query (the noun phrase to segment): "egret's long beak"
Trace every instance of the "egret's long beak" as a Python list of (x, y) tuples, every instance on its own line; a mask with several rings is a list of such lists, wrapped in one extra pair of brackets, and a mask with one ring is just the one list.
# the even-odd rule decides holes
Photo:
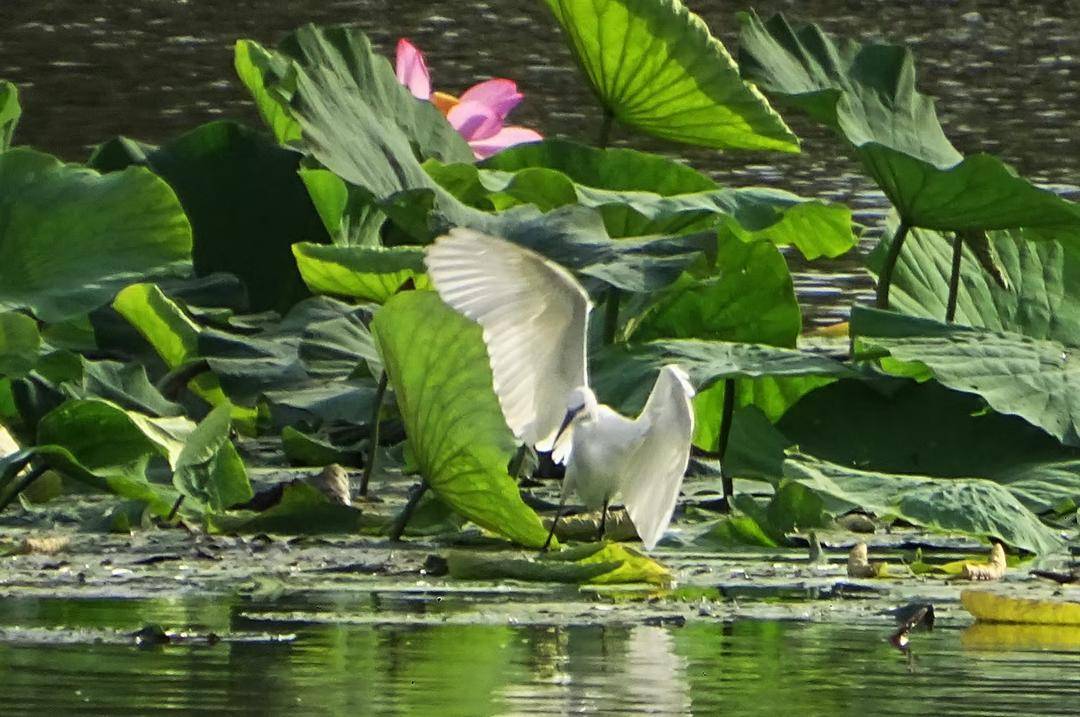
[(568, 410), (555, 436), (554, 442), (557, 442), (567, 428), (582, 409), (582, 407)]

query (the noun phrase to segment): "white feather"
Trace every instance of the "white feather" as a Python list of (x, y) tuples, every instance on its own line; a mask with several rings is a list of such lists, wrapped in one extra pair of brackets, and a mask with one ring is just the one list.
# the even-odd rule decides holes
[(652, 549), (663, 535), (671, 520), (689, 460), (694, 421), (692, 401), (694, 391), (685, 372), (679, 367), (670, 365), (662, 368), (644, 409), (637, 420), (642, 438), (627, 466), (621, 489), (623, 502), (646, 549)]
[[(602, 507), (620, 495), (646, 549), (654, 548), (671, 520), (688, 461), (693, 430), (692, 387), (684, 370), (673, 365), (662, 368), (640, 417), (632, 420), (603, 405), (597, 405), (587, 387), (586, 330), (591, 305), (585, 291), (569, 272), (530, 250), (500, 239), (459, 227), (437, 241), (427, 251), (426, 262), (433, 285), (446, 303), (481, 325), (491, 362), (495, 391), (508, 424), (518, 438), (543, 450), (553, 450), (553, 458), (567, 465), (563, 496), (575, 491), (587, 507)], [(582, 411), (555, 442), (572, 393), (589, 396), (588, 410)]]
[(445, 302), (482, 326), (490, 357), (495, 387), (507, 423), (517, 437), (540, 450), (550, 450), (566, 410), (566, 398), (573, 389), (587, 384), (585, 343), (587, 322), (591, 304), (583, 288), (567, 271), (530, 250), (465, 228), (455, 229), (432, 245), (425, 256), (430, 279)]

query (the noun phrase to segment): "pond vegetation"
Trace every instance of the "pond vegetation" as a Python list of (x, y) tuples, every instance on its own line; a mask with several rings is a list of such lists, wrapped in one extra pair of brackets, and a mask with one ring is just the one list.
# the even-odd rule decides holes
[[(448, 581), (586, 583), (617, 604), (635, 595), (611, 586), (629, 582), (680, 607), (679, 586), (714, 590), (695, 595), (706, 602), (726, 601), (708, 562), (736, 550), (790, 556), (824, 540), (837, 570), (859, 536), (845, 529), (860, 520), (889, 534), (870, 545), (895, 561), (864, 579), (905, 599), (922, 589), (914, 546), (987, 554), (989, 542), (1004, 545), (1012, 564), (1033, 557), (1058, 569), (1077, 548), (1080, 479), (1080, 206), (1023, 178), (994, 155), (962, 155), (945, 136), (932, 99), (917, 90), (915, 60), (905, 48), (833, 37), (813, 26), (741, 13), (738, 62), (678, 0), (546, 1), (596, 99), (596, 142), (539, 136), (544, 130), (503, 125), (522, 94), (508, 79), (483, 83), (456, 97), (433, 91), (424, 58), (412, 44), (399, 45), (396, 69), (356, 27), (302, 26), (273, 49), (243, 38), (236, 43), (235, 69), (266, 123), (263, 129), (213, 121), (157, 147), (124, 136), (106, 140), (79, 166), (18, 145), (19, 90), (0, 82), (0, 436), (0, 506), (16, 553), (27, 528), (104, 530), (232, 541), (235, 535), (349, 536), (348, 550), (373, 551), (387, 564), (366, 574), (433, 575)], [(571, 271), (600, 309), (592, 313), (589, 377), (601, 402), (637, 416), (662, 366), (681, 365), (696, 390), (692, 456), (673, 527), (653, 560), (628, 544), (588, 542), (600, 517), (579, 511), (556, 534), (562, 543), (584, 543), (536, 558), (555, 512), (559, 467), (516, 440), (500, 410), (481, 328), (440, 301), (425, 272), (425, 247), (456, 226), (503, 237)], [(722, 150), (801, 150), (780, 112), (798, 113), (836, 132), (835, 150), (854, 156), (893, 205), (883, 239), (865, 261), (878, 280), (876, 306), (852, 306), (850, 323), (805, 334), (783, 249), (820, 263), (852, 251), (863, 231), (846, 206), (771, 188), (724, 186), (677, 159), (679, 143)], [(641, 133), (672, 142), (670, 157), (608, 146), (612, 134)], [(392, 557), (399, 540), (418, 542), (423, 556)], [(776, 585), (759, 565), (740, 585)], [(956, 604), (957, 590), (942, 581), (931, 589)], [(10, 582), (47, 590), (50, 582), (24, 576)], [(1023, 590), (1048, 598), (1021, 567)], [(613, 516), (608, 539), (618, 539), (627, 517)]]

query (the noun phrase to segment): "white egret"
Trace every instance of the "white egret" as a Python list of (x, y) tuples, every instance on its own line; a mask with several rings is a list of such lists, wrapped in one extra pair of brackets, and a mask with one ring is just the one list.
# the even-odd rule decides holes
[(552, 450), (553, 459), (567, 466), (556, 523), (569, 494), (575, 491), (587, 508), (602, 510), (600, 532), (602, 536), (609, 503), (619, 496), (647, 550), (654, 547), (670, 523), (689, 458), (693, 427), (692, 388), (683, 369), (670, 365), (662, 368), (645, 406), (637, 419), (628, 418), (598, 402), (587, 381), (587, 326), (591, 303), (583, 287), (568, 271), (532, 251), (508, 241), (461, 227), (438, 239), (428, 250), (425, 259), (431, 280), (444, 302), (481, 325), (490, 358), (495, 390), (508, 425), (518, 438), (542, 451)]

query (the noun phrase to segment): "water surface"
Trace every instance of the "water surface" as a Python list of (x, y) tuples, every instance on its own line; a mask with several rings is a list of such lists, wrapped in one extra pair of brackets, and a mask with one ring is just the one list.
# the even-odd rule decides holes
[[(599, 626), (421, 625), (286, 621), (273, 617), (290, 608), (299, 614), (330, 610), (361, 617), (375, 609), (366, 598), (266, 603), (215, 599), (153, 600), (6, 600), (0, 607), (0, 674), (4, 675), (4, 712), (133, 714), (161, 710), (319, 714), (432, 714), (447, 715), (528, 714), (793, 714), (817, 715), (938, 714), (965, 715), (1074, 715), (1080, 694), (1080, 645), (1060, 646), (1021, 636), (1007, 644), (974, 628), (949, 627), (914, 635), (914, 655), (910, 660), (886, 644), (886, 624), (817, 624), (777, 621), (698, 622), (679, 627), (639, 624)], [(150, 622), (191, 633), (191, 643), (138, 648), (127, 634)], [(205, 637), (212, 632), (221, 638), (211, 645)]]

